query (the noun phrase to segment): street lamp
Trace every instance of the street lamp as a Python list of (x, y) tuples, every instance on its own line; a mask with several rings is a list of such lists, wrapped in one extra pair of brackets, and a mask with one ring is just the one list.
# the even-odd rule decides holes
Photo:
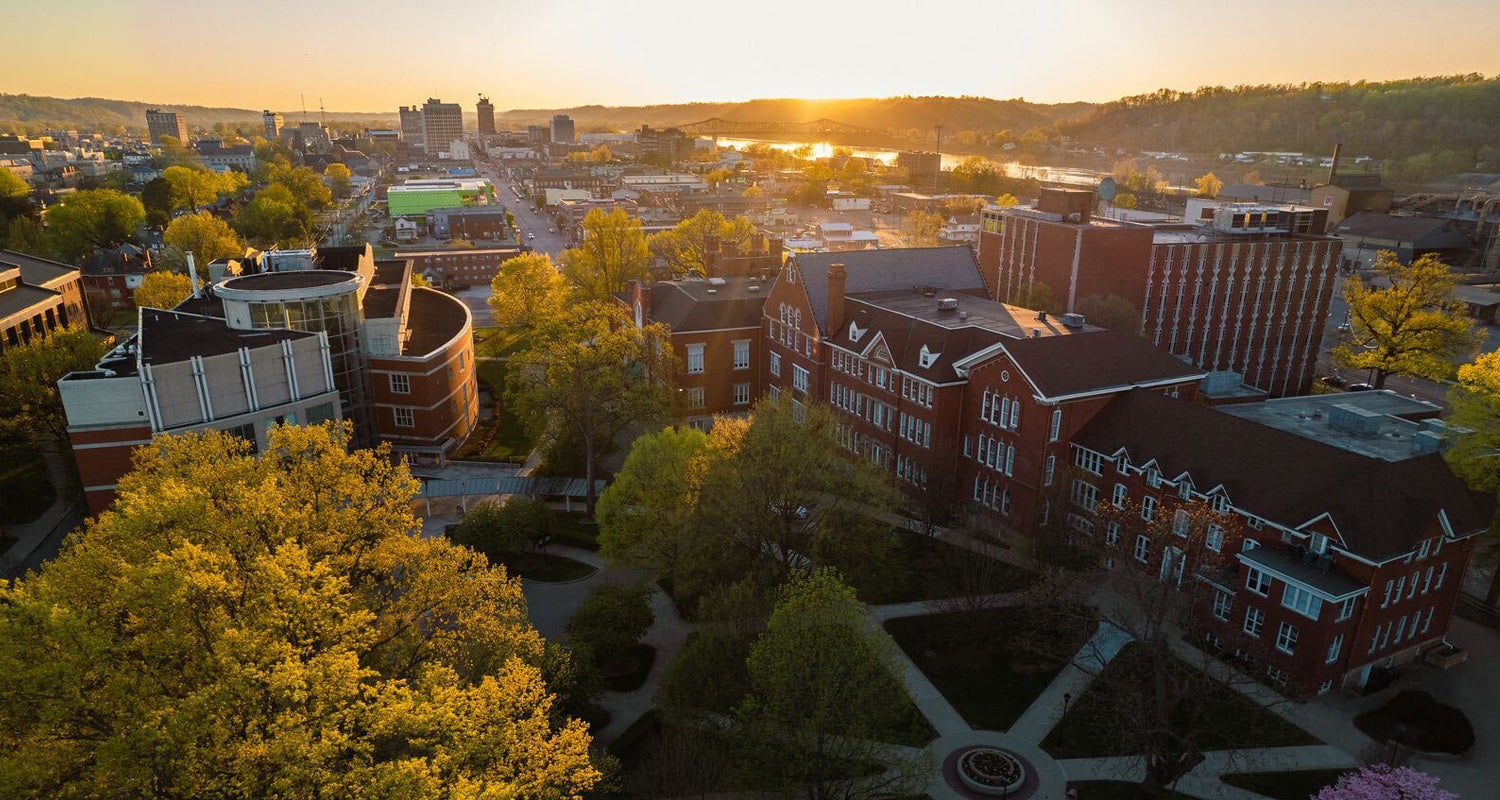
[[(1063, 703), (1063, 717), (1065, 718), (1067, 713), (1069, 704), (1071, 700), (1071, 693), (1065, 692), (1062, 697)], [(1060, 748), (1063, 743), (1064, 729), (1060, 724), (1058, 730), (1058, 741)]]

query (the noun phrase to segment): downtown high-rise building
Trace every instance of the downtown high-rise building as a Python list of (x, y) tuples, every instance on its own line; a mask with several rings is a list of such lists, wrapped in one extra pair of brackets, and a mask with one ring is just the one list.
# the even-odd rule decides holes
[(284, 119), (282, 114), (268, 110), (263, 110), (262, 115), (263, 124), (266, 138), (273, 141), (279, 137), (282, 131), (284, 124)]
[(487, 96), (481, 95), (477, 104), (478, 132), (482, 135), (495, 135), (494, 107)]
[(575, 122), (567, 115), (560, 114), (553, 117), (550, 124), (550, 141), (554, 143), (573, 143), (575, 139)]
[(421, 108), (416, 106), (400, 106), (399, 111), (401, 136), (403, 141), (409, 146), (421, 148), (425, 147), (425, 139), (422, 112)]
[(428, 154), (434, 154), (448, 150), (451, 143), (464, 137), (462, 107), (456, 103), (445, 103), (435, 98), (429, 98), (421, 109), (424, 145)]
[(149, 109), (145, 112), (149, 141), (153, 144), (158, 143), (162, 135), (175, 137), (180, 143), (186, 144), (188, 139), (188, 132), (184, 117), (178, 112), (165, 112), (154, 109)]

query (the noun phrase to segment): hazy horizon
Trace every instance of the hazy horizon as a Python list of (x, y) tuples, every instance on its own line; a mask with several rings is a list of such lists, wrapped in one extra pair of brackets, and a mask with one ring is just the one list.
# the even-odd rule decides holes
[[(92, 97), (177, 105), (287, 109), (316, 111), (320, 100), (330, 113), (388, 113), (433, 96), (471, 108), (480, 93), (488, 95), (499, 111), (592, 105), (627, 106), (785, 98), (812, 100), (964, 95), (1045, 103), (1102, 102), (1164, 88), (1188, 90), (1211, 85), (1387, 80), (1437, 74), (1500, 73), (1500, 16), (1482, 0), (1434, 0), (1419, 7), (1394, 0), (1308, 4), (1268, 0), (1251, 17), (1204, 3), (1150, 2), (1132, 5), (1084, 0), (1063, 7), (1031, 2), (953, 2), (924, 6), (924, 17), (895, 2), (795, 4), (779, 0), (738, 7), (650, 1), (622, 8), (599, 0), (532, 2), (455, 0), (420, 18), (395, 0), (371, 0), (358, 6), (296, 4), (274, 0), (252, 7), (156, 0), (134, 3), (81, 0), (68, 10), (78, 24), (65, 39), (30, 37), (11, 43), (0, 57), (0, 92), (59, 97)], [(6, 13), (18, 30), (55, 24), (55, 11), (36, 3)], [(1376, 43), (1407, 41), (1415, 25), (1444, 32), (1443, 46), (1395, 51)]]

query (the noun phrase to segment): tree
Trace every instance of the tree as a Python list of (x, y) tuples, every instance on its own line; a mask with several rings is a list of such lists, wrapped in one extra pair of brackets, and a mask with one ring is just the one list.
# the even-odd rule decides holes
[(31, 217), (21, 216), (11, 220), (5, 232), (4, 241), (6, 249), (40, 256), (46, 252), (45, 243), (46, 239), (45, 231), (37, 220)]
[(1010, 304), (1055, 315), (1064, 313), (1065, 307), (1062, 301), (1046, 282), (1033, 281), (1023, 289), (1018, 286), (1013, 289), (1012, 296), (1005, 301)]
[(1138, 208), (1138, 203), (1137, 196), (1133, 193), (1121, 191), (1117, 193), (1111, 203), (1116, 208), (1129, 210)]
[(1213, 172), (1209, 172), (1204, 175), (1194, 180), (1195, 191), (1193, 196), (1201, 198), (1215, 198), (1222, 189), (1224, 183), (1215, 176)]
[(349, 196), (352, 173), (345, 164), (334, 162), (325, 166), (324, 175), (330, 182), (332, 196), (336, 199), (342, 199)]
[(171, 219), (173, 206), (171, 183), (163, 177), (158, 177), (146, 183), (140, 194), (140, 199), (146, 211), (148, 227), (159, 230), (167, 225)]
[(188, 275), (164, 270), (156, 270), (144, 276), (134, 294), (134, 301), (137, 307), (146, 308), (173, 309), (192, 292), (191, 281)]
[(136, 231), (145, 223), (145, 212), (140, 200), (115, 190), (100, 189), (81, 191), (64, 197), (46, 211), (46, 232), (48, 246), (66, 260), (73, 261), (95, 248), (112, 248), (133, 240)]
[[(735, 425), (720, 419), (711, 434), (726, 457), (712, 460), (706, 472), (699, 506), (702, 520), (700, 536), (752, 566), (757, 558), (771, 561), (781, 579), (809, 564), (815, 542), (822, 536), (839, 535), (851, 521), (844, 512), (858, 506), (875, 519), (895, 508), (896, 496), (884, 476), (865, 459), (847, 460), (837, 438), (836, 424), (829, 408), (822, 404), (796, 405), (788, 398), (764, 398), (757, 404), (748, 424)], [(857, 526), (846, 535), (859, 536)]]
[(58, 380), (69, 372), (91, 370), (107, 350), (107, 343), (81, 325), (75, 325), (0, 351), (0, 434), (19, 440), (41, 437), (46, 444), (61, 451), (67, 447), (67, 422), (58, 387)]
[(654, 234), (647, 241), (652, 254), (663, 260), (675, 275), (706, 275), (711, 253), (723, 251), (732, 256), (748, 253), (759, 237), (756, 227), (746, 217), (738, 216), (731, 221), (716, 211), (705, 209), (669, 230)]
[(7, 231), (13, 221), (21, 219), (34, 219), (37, 213), (34, 204), (30, 201), (31, 186), (8, 169), (0, 167), (0, 245), (4, 244)]
[(944, 200), (943, 205), (943, 213), (948, 216), (964, 216), (978, 214), (985, 204), (984, 199), (977, 197), (954, 197)]
[(484, 553), (494, 563), (533, 544), (551, 530), (553, 514), (543, 501), (526, 496), (512, 495), (502, 504), (491, 501), (482, 502), (467, 510), (451, 535), (452, 541)]
[(1333, 355), (1341, 366), (1354, 370), (1374, 370), (1376, 388), (1383, 388), (1388, 375), (1395, 374), (1441, 380), (1454, 374), (1453, 359), (1472, 353), (1486, 335), (1465, 312), (1465, 305), (1450, 296), (1458, 280), (1439, 259), (1429, 254), (1416, 259), (1410, 266), (1401, 264), (1392, 251), (1380, 251), (1373, 269), (1378, 277), (1370, 286), (1357, 276), (1346, 279), (1342, 292), (1349, 306), (1350, 336), (1334, 349)]
[(0, 201), (10, 201), (28, 198), (31, 192), (31, 186), (8, 169), (0, 168)]
[(259, 191), (253, 199), (242, 208), (237, 219), (239, 229), (249, 243), (257, 247), (296, 246), (306, 243), (310, 239), (312, 224), (311, 215), (306, 206), (302, 203), (283, 185), (273, 185)]
[(170, 166), (163, 171), (162, 178), (168, 182), (173, 210), (178, 211), (192, 212), (217, 200), (221, 195), (236, 191), (248, 184), (244, 174), (235, 172), (218, 173), (203, 167)]
[(939, 234), (946, 221), (940, 215), (918, 210), (910, 213), (903, 218), (901, 225), (901, 231), (906, 243), (910, 247), (928, 247), (937, 246), (939, 242)]
[(285, 187), (297, 201), (309, 208), (317, 209), (328, 205), (332, 199), (330, 189), (323, 181), (321, 176), (309, 167), (292, 167), (289, 163), (274, 162), (267, 173), (267, 181), (270, 185)]
[(207, 265), (217, 259), (237, 258), (245, 255), (245, 247), (238, 234), (226, 221), (205, 211), (174, 218), (163, 233), (164, 243), (172, 249), (165, 265), (175, 268), (180, 261), (184, 271), (186, 262), (182, 254), (192, 253), (201, 274), (206, 274)]
[[(757, 779), (755, 784), (802, 790), (809, 800), (824, 800), (900, 796), (913, 793), (927, 779), (931, 766), (925, 758), (902, 758), (880, 744), (899, 730), (906, 716), (915, 712), (910, 701), (893, 678), (895, 659), (890, 641), (868, 630), (862, 604), (831, 569), (793, 577), (779, 593), (764, 632), (751, 647), (747, 662), (748, 694), (735, 713), (745, 770)], [(873, 761), (889, 768), (871, 777), (863, 766)]]
[(639, 220), (632, 219), (620, 208), (607, 213), (595, 208), (586, 215), (582, 224), (582, 240), (578, 247), (565, 250), (561, 258), (561, 272), (584, 300), (611, 302), (613, 293), (624, 291), (629, 280), (647, 278), (651, 255)]
[(546, 253), (523, 253), (501, 263), (491, 284), (492, 293), (488, 301), (495, 324), (502, 327), (533, 328), (558, 318), (568, 302), (569, 288)]
[(627, 656), (630, 650), (647, 634), (656, 617), (651, 605), (654, 589), (647, 583), (628, 584), (605, 582), (593, 588), (567, 622), (565, 632), (570, 644), (585, 651), (601, 664)]
[(1396, 767), (1379, 764), (1363, 766), (1340, 777), (1334, 785), (1322, 789), (1312, 800), (1391, 800), (1396, 797), (1402, 800), (1460, 800), (1458, 795), (1440, 788), (1438, 777), (1407, 767)]
[(598, 513), (600, 553), (608, 559), (650, 570), (669, 584), (674, 583), (681, 563), (694, 541), (694, 524), (704, 475), (712, 456), (709, 435), (688, 426), (671, 427), (636, 438), (617, 477), (599, 498)]
[[(1471, 363), (1458, 367), (1456, 385), (1448, 392), (1452, 415), (1448, 420), (1450, 424), (1471, 430), (1470, 434), (1454, 437), (1445, 455), (1449, 465), (1472, 491), (1493, 494), (1500, 492), (1500, 352), (1484, 353)], [(1485, 601), (1492, 608), (1500, 601), (1500, 567), (1492, 573)], [(1492, 545), (1477, 551), (1477, 558), (1484, 558), (1494, 566), (1500, 566), (1500, 550)], [(1500, 535), (1500, 518), (1491, 522), (1489, 533), (1491, 539)]]
[(572, 436), (582, 448), (587, 482), (586, 513), (593, 515), (596, 501), (595, 479), (598, 457), (625, 428), (633, 424), (649, 424), (666, 416), (671, 406), (669, 385), (673, 372), (668, 334), (659, 324), (635, 328), (616, 303), (578, 303), (537, 336), (532, 346), (513, 358), (509, 379), (511, 392), (520, 413), (545, 447), (552, 449)]
[(1079, 299), (1075, 307), (1077, 313), (1082, 314), (1088, 323), (1114, 330), (1118, 330), (1137, 335), (1142, 333), (1141, 312), (1128, 299), (1112, 294), (1092, 294)]
[(519, 582), (444, 541), (412, 535), (420, 526), (410, 511), (417, 484), (388, 448), (348, 449), (350, 429), (275, 427), (262, 458), (241, 438), (220, 432), (160, 437), (136, 453), (136, 469), (119, 481), (116, 502), (41, 569), (0, 590), (0, 732), (0, 793), (8, 797), (152, 797), (381, 796), (396, 788), (405, 797), (500, 796), (575, 797), (599, 781), (582, 722), (553, 719), (553, 699), (542, 679), (543, 642), (527, 622)]

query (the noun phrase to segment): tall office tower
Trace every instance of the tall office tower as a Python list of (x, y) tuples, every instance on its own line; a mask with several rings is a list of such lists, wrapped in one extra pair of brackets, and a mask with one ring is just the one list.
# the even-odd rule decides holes
[(408, 145), (422, 149), (425, 145), (422, 110), (416, 106), (403, 106), (399, 108), (400, 120), (400, 127), (402, 138)]
[(283, 116), (279, 113), (268, 110), (263, 110), (262, 117), (266, 138), (273, 141), (279, 137), (283, 128), (284, 121)]
[(156, 109), (147, 109), (146, 118), (149, 139), (152, 144), (158, 143), (161, 136), (165, 135), (175, 137), (181, 144), (186, 144), (188, 139), (188, 133), (185, 120), (181, 114), (176, 112), (163, 112)]
[(550, 141), (554, 143), (573, 143), (575, 139), (575, 125), (573, 120), (567, 115), (560, 114), (553, 117), (550, 124)]
[(494, 117), (494, 107), (487, 96), (481, 95), (477, 105), (478, 125), (478, 132), (483, 135), (493, 135), (496, 131)]
[(440, 99), (429, 98), (421, 110), (424, 142), (428, 153), (434, 154), (448, 150), (449, 146), (453, 141), (463, 139), (463, 120), (461, 106), (456, 103), (443, 103)]

